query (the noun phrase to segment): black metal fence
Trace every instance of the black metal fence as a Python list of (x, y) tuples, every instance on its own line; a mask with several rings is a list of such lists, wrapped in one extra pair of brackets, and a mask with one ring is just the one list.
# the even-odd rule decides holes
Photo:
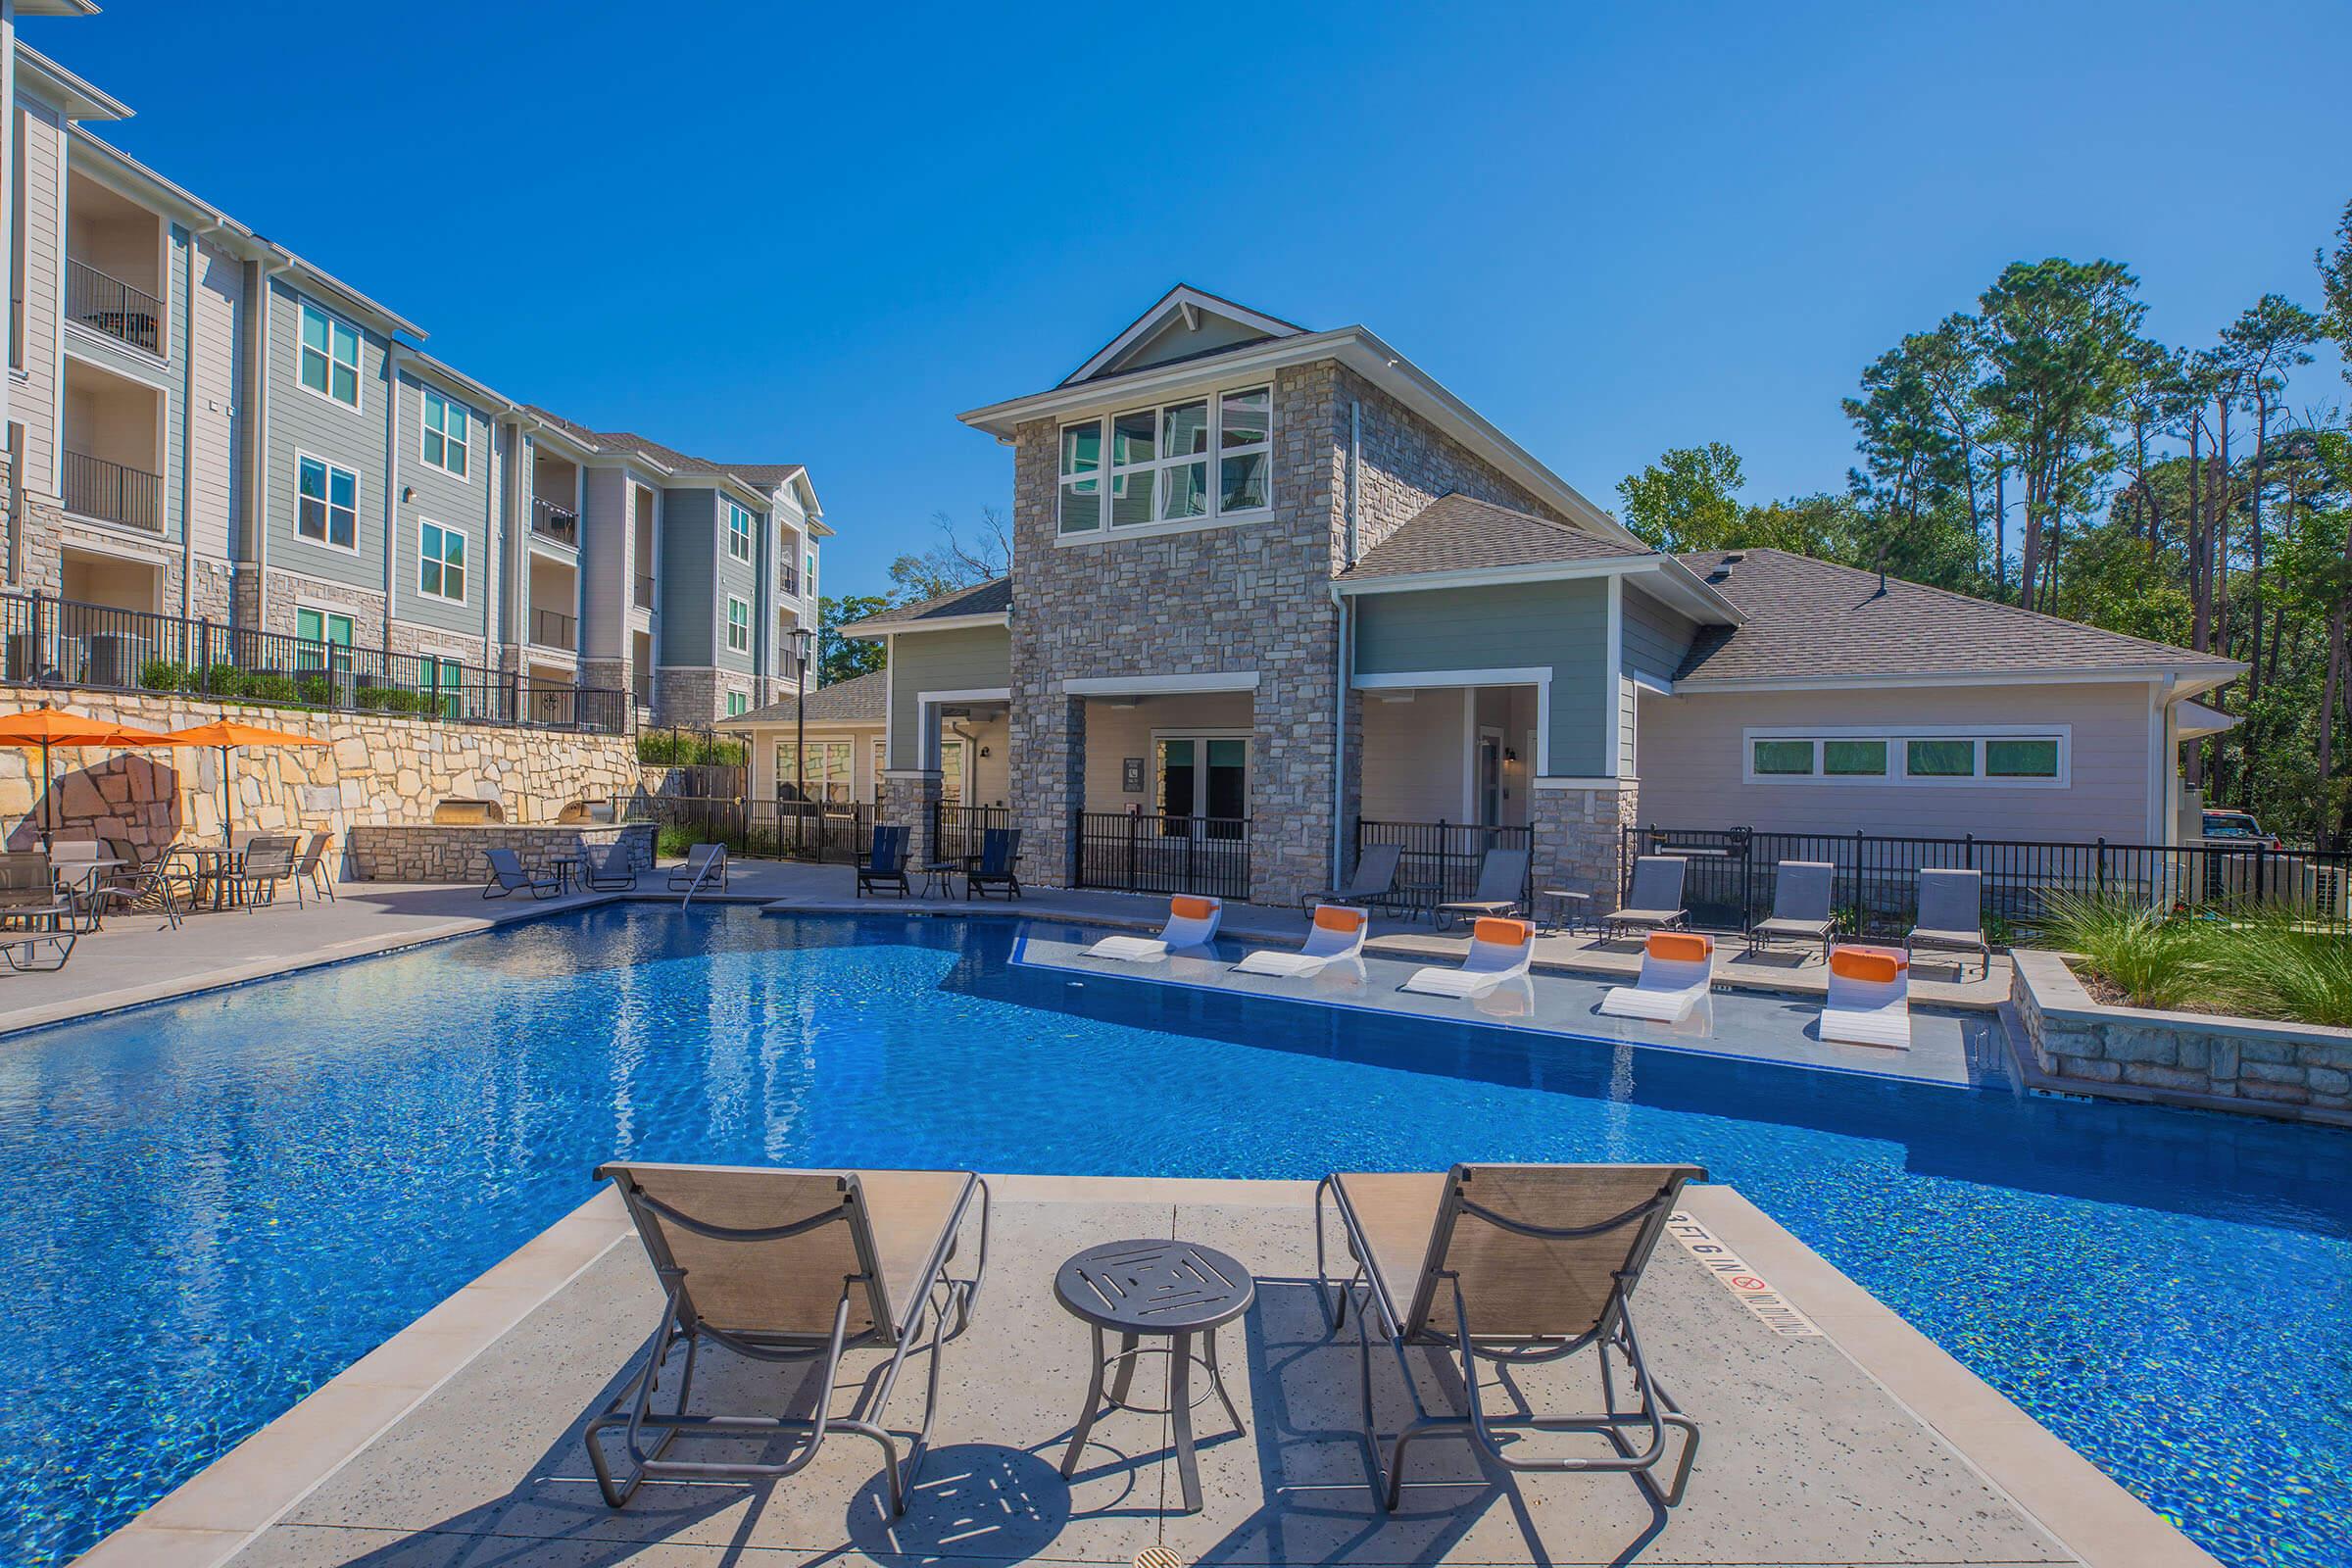
[(870, 846), (875, 815), (873, 807), (861, 803), (829, 805), (784, 801), (694, 796), (641, 796), (631, 807), (636, 820), (651, 820), (692, 842), (721, 842), (738, 856), (807, 860), (818, 863), (853, 863), (862, 859)]
[(2047, 917), (2049, 898), (2057, 894), (2119, 898), (2171, 912), (2222, 916), (2256, 906), (2286, 909), (2324, 930), (2352, 931), (2352, 855), (2213, 842), (2180, 846), (2118, 844), (2105, 841), (2036, 841), (1767, 832), (1744, 829), (1677, 829), (1653, 825), (1625, 829), (1625, 874), (1629, 887), (1634, 858), (1642, 855), (1674, 855), (1686, 858), (1685, 903), (1696, 924), (1735, 930), (1771, 911), (1778, 862), (1796, 859), (1834, 864), (1833, 905), (1841, 929), (1855, 935), (1899, 935), (1909, 929), (1917, 909), (1919, 871), (1930, 868), (1975, 869), (1984, 874), (1984, 914), (1998, 936), (2030, 931)]
[(981, 853), (986, 830), (1011, 826), (1009, 808), (1004, 806), (955, 805), (944, 803), (933, 803), (930, 838), (932, 858), (943, 861), (960, 861), (975, 858)]
[(61, 455), (61, 498), (67, 511), (158, 534), (164, 527), (160, 476), (67, 448)]
[(1074, 882), (1077, 887), (1135, 892), (1200, 894), (1246, 901), (1250, 887), (1250, 823), (1248, 819), (1132, 812), (1097, 812), (1074, 810)]
[[(1433, 904), (1472, 899), (1486, 854), (1492, 850), (1531, 850), (1532, 834), (1527, 826), (1494, 826), (1442, 822), (1404, 822), (1358, 819), (1355, 830), (1354, 855), (1359, 861), (1367, 845), (1395, 844), (1400, 847), (1397, 880), (1400, 889), (1435, 889)], [(1533, 909), (1533, 858), (1521, 889), (1522, 904)]]
[(10, 683), (172, 693), (273, 706), (403, 714), (454, 721), (605, 733), (624, 733), (630, 718), (624, 693), (552, 683), (444, 660), (32, 595), (0, 595), (0, 673)]
[(66, 318), (159, 356), (163, 353), (164, 303), (155, 296), (76, 260), (68, 258)]

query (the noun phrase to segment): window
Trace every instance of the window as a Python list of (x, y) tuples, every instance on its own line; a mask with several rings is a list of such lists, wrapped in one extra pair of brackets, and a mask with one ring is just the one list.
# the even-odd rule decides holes
[(726, 712), (729, 717), (740, 716), (748, 710), (748, 698), (744, 693), (731, 691), (726, 694)]
[(1151, 524), (1182, 525), (1263, 511), (1270, 503), (1271, 390), (1264, 386), (1122, 413), (1061, 429), (1057, 512), (1059, 533), (1073, 536)]
[(805, 554), (804, 592), (809, 597), (816, 597), (816, 565), (815, 557), (812, 551)]
[(436, 699), (435, 705), (445, 717), (459, 717), (462, 711), (464, 680), (464, 664), (457, 659), (426, 655), (420, 658), (420, 686), (423, 696)]
[(747, 562), (752, 559), (753, 529), (753, 514), (730, 501), (727, 505), (727, 544), (728, 554), (734, 559)]
[(1155, 792), (1163, 835), (1194, 833), (1207, 837), (1237, 837), (1249, 812), (1249, 739), (1239, 735), (1156, 733), (1153, 738)]
[(1848, 727), (1808, 734), (1751, 730), (1746, 733), (1746, 775), (1751, 782), (1796, 779), (1922, 785), (1960, 783), (2064, 786), (2068, 781), (2068, 732), (2064, 727), (2036, 732), (2023, 728), (1971, 731), (1961, 727), (1891, 728), (1877, 733)]
[(793, 745), (787, 741), (776, 746), (776, 794), (781, 801), (805, 800), (830, 805), (846, 805), (852, 801), (854, 742), (846, 740), (808, 742), (802, 748), (799, 770), (795, 770)]
[(751, 646), (751, 607), (745, 599), (730, 595), (728, 599), (726, 645), (730, 651), (749, 653)]
[(462, 533), (435, 523), (419, 520), (419, 592), (428, 596), (463, 604), (466, 596), (465, 539)]
[(1976, 743), (1971, 740), (1936, 739), (1907, 741), (1905, 749), (1905, 774), (1910, 777), (1972, 777), (1976, 771)]
[(352, 667), (353, 622), (352, 616), (299, 606), (296, 612), (296, 636), (301, 645), (297, 651), (296, 662), (298, 669), (349, 671)]
[(1780, 740), (1755, 742), (1754, 771), (1759, 774), (1781, 775), (1813, 773), (1814, 747), (1810, 741)]
[(303, 302), (300, 352), (300, 379), (306, 388), (355, 409), (360, 407), (360, 336), (357, 329), (309, 303)]
[(1888, 748), (1886, 740), (1830, 740), (1823, 743), (1823, 771), (1827, 776), (1883, 777), (1887, 773)]
[(466, 476), (468, 450), (468, 416), (465, 407), (450, 401), (437, 391), (427, 388), (423, 392), (422, 461), (428, 466), (439, 467), (460, 478)]
[(2056, 739), (2037, 738), (2034, 739), (1987, 739), (1984, 744), (1984, 775), (1988, 778), (2055, 779), (2059, 772), (2059, 749)]
[(296, 527), (300, 536), (340, 549), (356, 550), (358, 474), (312, 457), (298, 454), (298, 503)]
[(967, 748), (963, 738), (943, 738), (940, 742), (941, 801), (944, 806), (958, 807), (965, 804), (967, 792)]

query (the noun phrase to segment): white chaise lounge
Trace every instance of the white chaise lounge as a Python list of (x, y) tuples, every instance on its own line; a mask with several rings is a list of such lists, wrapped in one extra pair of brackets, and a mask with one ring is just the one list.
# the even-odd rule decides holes
[(1684, 1022), (1707, 997), (1711, 986), (1713, 938), (1700, 934), (1677, 932), (1653, 932), (1647, 937), (1636, 985), (1613, 987), (1605, 995), (1598, 1009), (1604, 1014), (1673, 1023)]
[(1084, 956), (1130, 961), (1154, 961), (1164, 958), (1170, 951), (1200, 947), (1212, 940), (1222, 915), (1222, 901), (1215, 898), (1182, 895), (1171, 898), (1169, 917), (1158, 939), (1124, 936), (1106, 937), (1085, 950)]
[(1836, 948), (1831, 955), (1828, 996), (1820, 1019), (1820, 1033), (1823, 1040), (1905, 1050), (1912, 1044), (1907, 1000), (1908, 956), (1898, 951), (1850, 945)]
[(1530, 920), (1489, 916), (1476, 919), (1468, 952), (1460, 967), (1429, 966), (1417, 970), (1401, 987), (1406, 991), (1458, 999), (1483, 997), (1507, 980), (1529, 975), (1535, 928)]
[(1368, 935), (1369, 917), (1364, 909), (1327, 904), (1314, 908), (1310, 933), (1300, 951), (1262, 950), (1250, 953), (1235, 966), (1238, 972), (1287, 978), (1306, 978), (1320, 974), (1329, 964), (1360, 958)]

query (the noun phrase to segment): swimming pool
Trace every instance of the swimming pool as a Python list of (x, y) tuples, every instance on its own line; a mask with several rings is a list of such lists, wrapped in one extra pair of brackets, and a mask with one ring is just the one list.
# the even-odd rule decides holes
[(810, 1164), (939, 1165), (1079, 1173), (1309, 1177), (1331, 1168), (1436, 1168), (1455, 1159), (1691, 1159), (1706, 1165), (2232, 1564), (2352, 1563), (2352, 1136), (2231, 1118), (1855, 1077), (1058, 974), (1010, 964), (1012, 922), (808, 917), (617, 906), (0, 1041), (0, 1158), (10, 1175), (4, 1256), (18, 1319), (0, 1348), (0, 1562), (57, 1563), (80, 1550), (590, 1195), (589, 1168), (605, 1156)]

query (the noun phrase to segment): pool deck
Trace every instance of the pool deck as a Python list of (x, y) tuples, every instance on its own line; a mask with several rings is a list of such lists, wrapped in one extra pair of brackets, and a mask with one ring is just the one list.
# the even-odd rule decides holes
[[(805, 1473), (772, 1487), (649, 1485), (624, 1512), (606, 1509), (588, 1479), (581, 1425), (618, 1387), (659, 1313), (658, 1287), (612, 1193), (601, 1194), (82, 1557), (88, 1568), (296, 1568), (760, 1564), (1131, 1564), (1155, 1545), (1175, 1564), (2083, 1564), (2098, 1568), (2211, 1568), (2211, 1558), (1727, 1187), (1691, 1188), (1685, 1210), (1820, 1333), (1782, 1333), (1675, 1238), (1662, 1243), (1637, 1299), (1645, 1350), (1705, 1438), (1687, 1500), (1667, 1513), (1625, 1476), (1486, 1476), (1461, 1442), (1430, 1442), (1415, 1456), (1405, 1507), (1384, 1518), (1364, 1488), (1351, 1336), (1329, 1339), (1306, 1278), (1314, 1254), (1309, 1183), (999, 1176), (991, 1272), (969, 1334), (949, 1346), (934, 1448), (904, 1519), (883, 1514), (872, 1445), (837, 1435)], [(1222, 1248), (1259, 1276), (1258, 1299), (1222, 1350), (1248, 1436), (1232, 1439), (1213, 1403), (1200, 1412), (1203, 1513), (1179, 1514), (1163, 1417), (1114, 1412), (1101, 1420), (1072, 1482), (1055, 1471), (1084, 1389), (1084, 1332), (1053, 1302), (1049, 1278), (1062, 1256), (1100, 1241), (1171, 1235)], [(793, 1381), (712, 1351), (698, 1386), (740, 1403), (789, 1399)], [(1590, 1393), (1561, 1366), (1512, 1375), (1538, 1400)], [(919, 1411), (920, 1367), (910, 1367), (888, 1420), (903, 1429)], [(1374, 1361), (1385, 1423), (1405, 1400), (1398, 1367)], [(1447, 1397), (1435, 1361), (1415, 1371), (1431, 1399)], [(1156, 1402), (1156, 1361), (1138, 1372), (1138, 1401)], [(851, 1359), (847, 1384), (878, 1358)]]

